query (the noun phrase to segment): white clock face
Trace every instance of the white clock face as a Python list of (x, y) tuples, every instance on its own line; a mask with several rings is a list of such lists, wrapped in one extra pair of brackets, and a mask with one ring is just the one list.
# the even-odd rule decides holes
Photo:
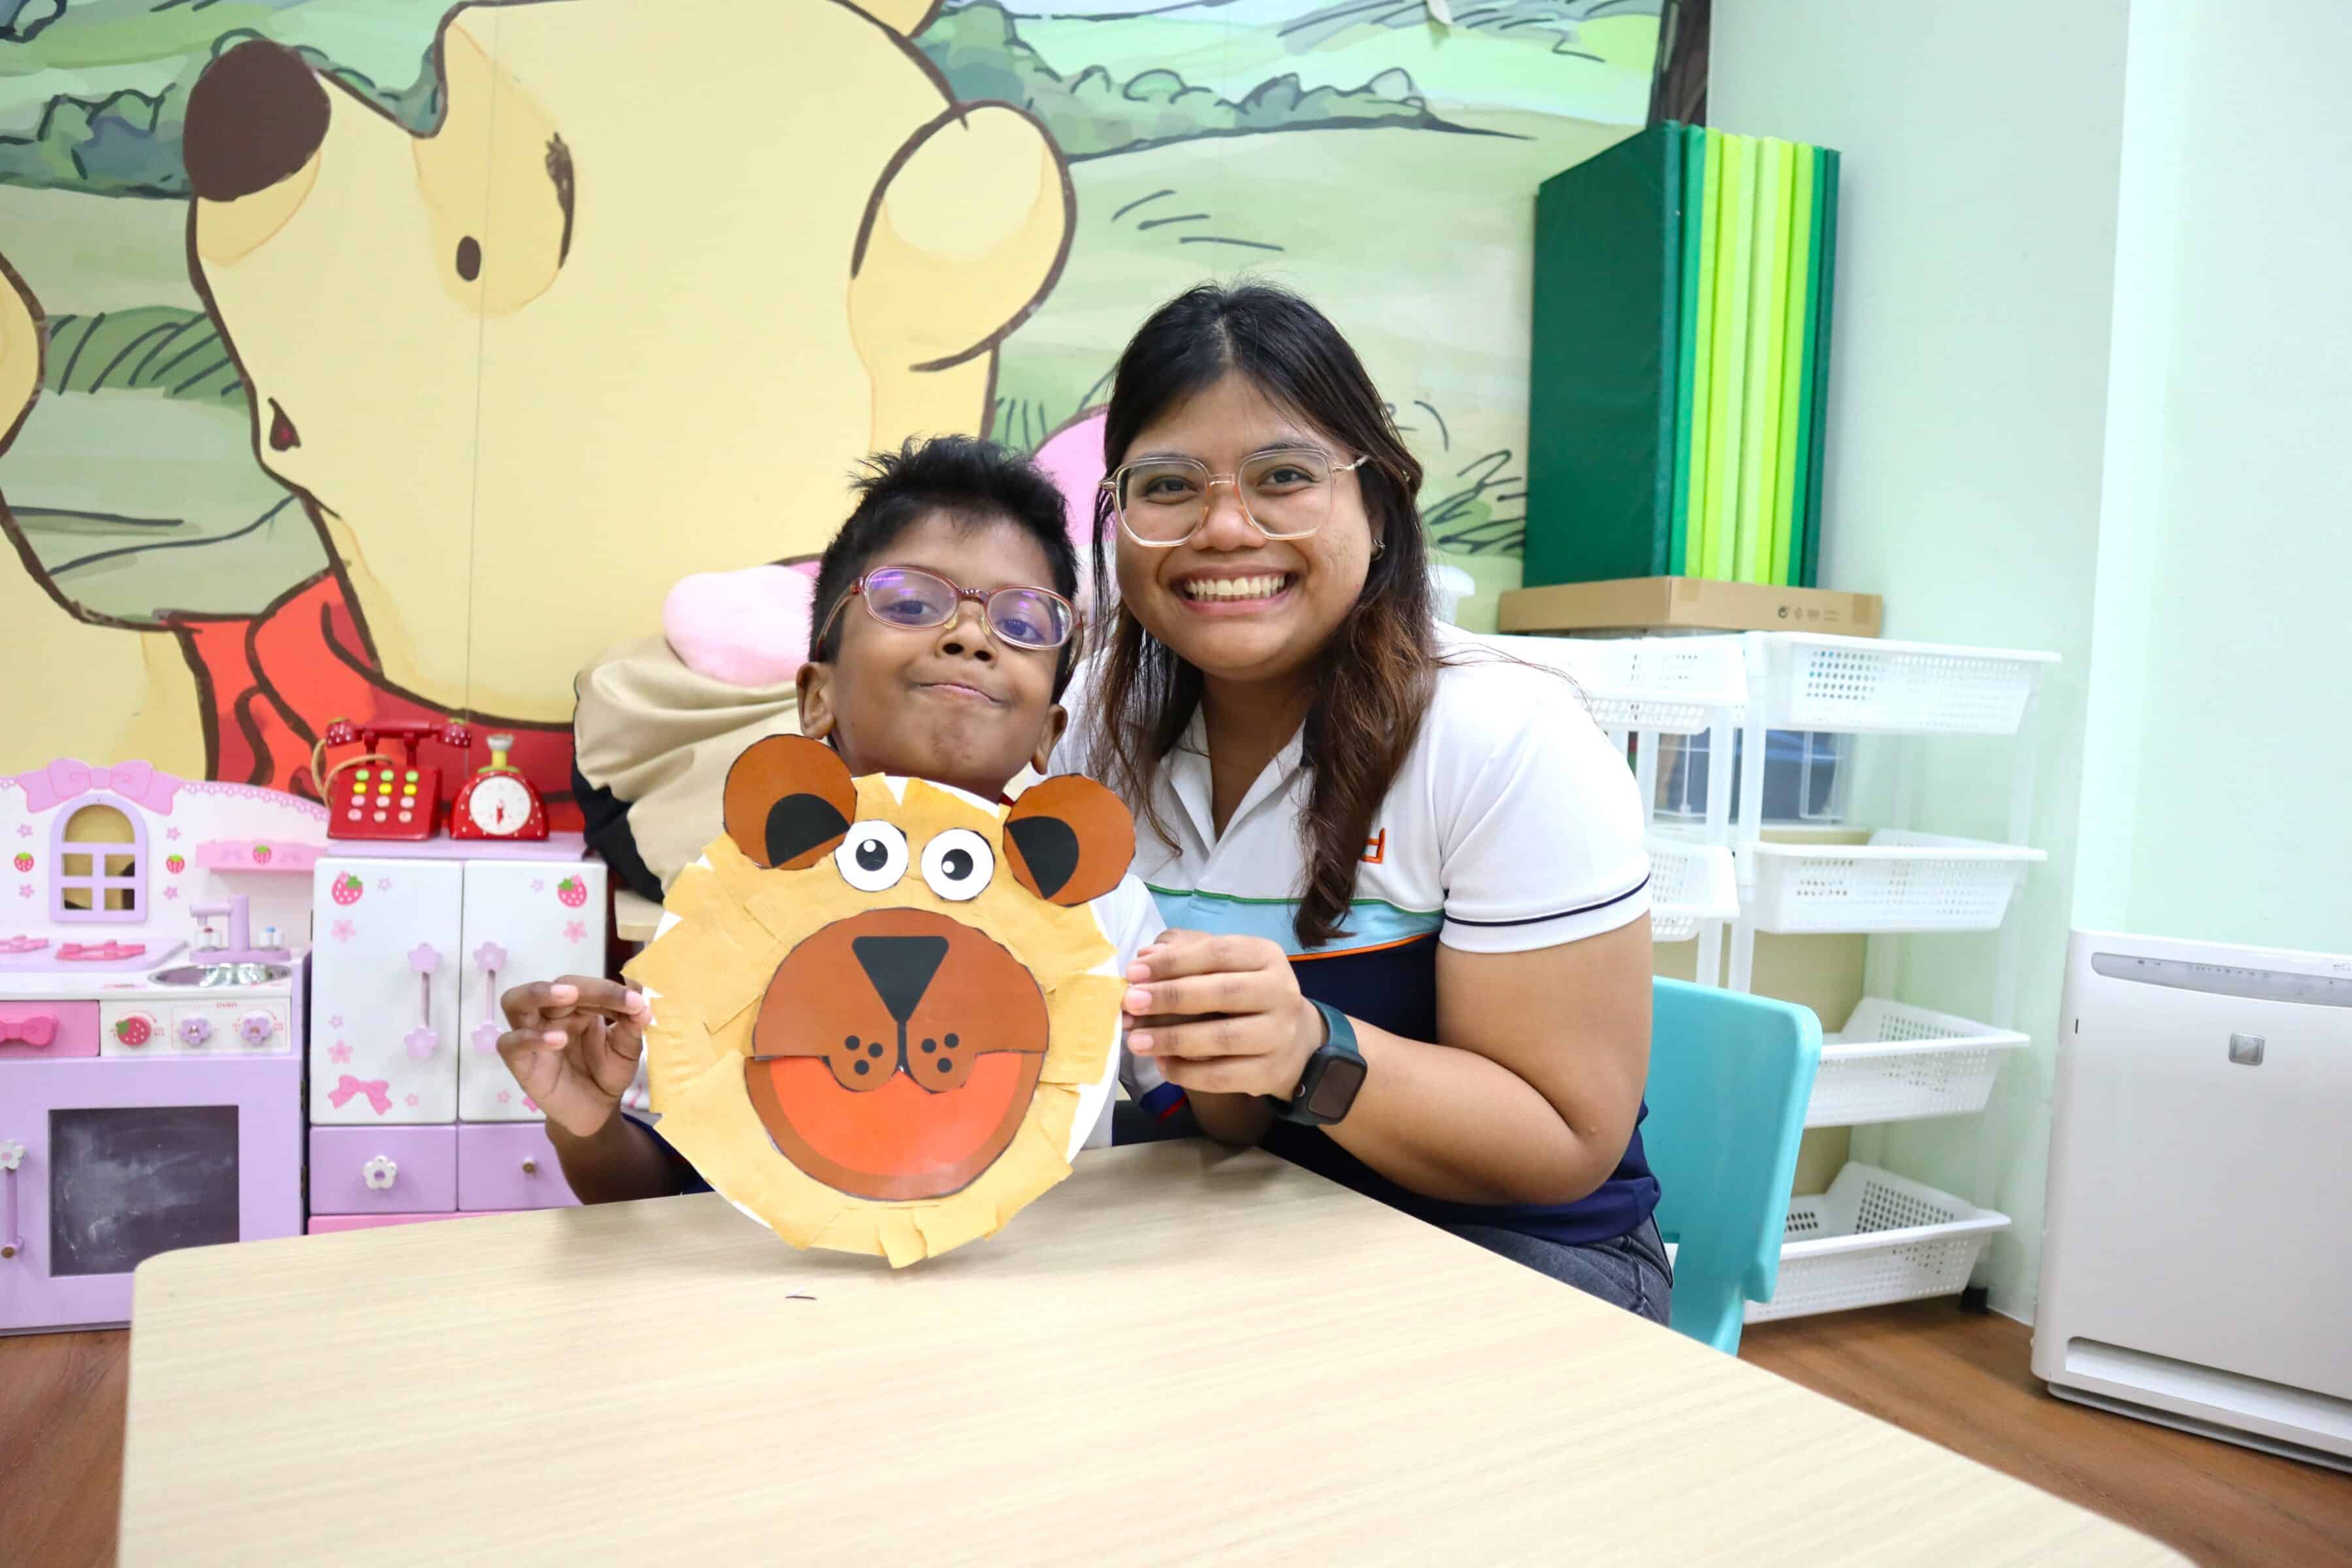
[(521, 831), (530, 818), (531, 805), (530, 794), (521, 782), (509, 776), (491, 775), (478, 778), (467, 796), (467, 811), (474, 826), (481, 832), (494, 836), (507, 836)]

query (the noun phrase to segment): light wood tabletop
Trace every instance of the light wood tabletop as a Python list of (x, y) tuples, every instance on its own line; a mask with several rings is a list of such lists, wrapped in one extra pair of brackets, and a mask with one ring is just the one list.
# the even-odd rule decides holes
[(1658, 1328), (1271, 1158), (1176, 1142), (1097, 1152), (996, 1237), (897, 1274), (877, 1260), (794, 1252), (713, 1195), (172, 1252), (136, 1274), (121, 1550), (123, 1563), (715, 1563), (1645, 1562), (2151, 1563), (2182, 1560), (2117, 1525)]

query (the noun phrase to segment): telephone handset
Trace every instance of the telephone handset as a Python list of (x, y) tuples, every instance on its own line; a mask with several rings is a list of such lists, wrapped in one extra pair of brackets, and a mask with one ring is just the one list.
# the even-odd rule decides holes
[[(327, 834), (332, 838), (422, 842), (435, 836), (440, 811), (441, 772), (436, 766), (418, 766), (417, 747), (432, 739), (460, 752), (471, 748), (471, 731), (461, 722), (352, 722), (339, 719), (329, 725), (313, 751), (312, 776), (329, 813)], [(362, 752), (326, 769), (322, 763), (327, 747), (363, 746)]]

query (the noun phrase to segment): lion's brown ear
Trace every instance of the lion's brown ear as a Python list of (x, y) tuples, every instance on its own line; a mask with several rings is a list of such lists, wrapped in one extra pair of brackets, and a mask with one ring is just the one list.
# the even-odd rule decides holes
[(764, 868), (799, 869), (814, 864), (842, 841), (856, 813), (856, 788), (845, 763), (825, 743), (801, 736), (772, 736), (758, 742), (742, 752), (730, 769), (723, 792), (723, 816), (727, 835), (753, 863)]
[(1075, 774), (1045, 779), (1024, 793), (1012, 807), (1005, 825), (1004, 842), (1013, 873), (1023, 886), (1040, 898), (1064, 907), (1076, 907), (1109, 893), (1127, 873), (1135, 848), (1131, 816), (1117, 795), (1096, 781)]

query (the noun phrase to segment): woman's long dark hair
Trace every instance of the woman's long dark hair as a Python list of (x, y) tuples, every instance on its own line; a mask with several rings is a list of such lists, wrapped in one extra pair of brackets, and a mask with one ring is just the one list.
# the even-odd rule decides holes
[[(1332, 323), (1307, 301), (1276, 288), (1199, 286), (1161, 307), (1139, 330), (1118, 363), (1105, 426), (1105, 469), (1117, 469), (1137, 435), (1168, 410), (1237, 371), (1265, 395), (1369, 462), (1356, 469), (1376, 550), (1359, 602), (1335, 630), (1312, 669), (1313, 693), (1303, 736), (1312, 793), (1299, 828), (1306, 869), (1294, 930), (1302, 947), (1318, 947), (1342, 934), (1373, 821), (1418, 734), (1433, 690), (1438, 658), (1424, 536), (1414, 504), (1423, 475), (1354, 351)], [(1174, 840), (1160, 811), (1154, 786), (1164, 760), (1185, 731), (1202, 695), (1202, 673), (1151, 635), (1122, 604), (1107, 640), (1098, 686), (1103, 776), (1172, 847)], [(1110, 604), (1110, 561), (1118, 539), (1108, 493), (1097, 499), (1094, 570), (1097, 605)]]

